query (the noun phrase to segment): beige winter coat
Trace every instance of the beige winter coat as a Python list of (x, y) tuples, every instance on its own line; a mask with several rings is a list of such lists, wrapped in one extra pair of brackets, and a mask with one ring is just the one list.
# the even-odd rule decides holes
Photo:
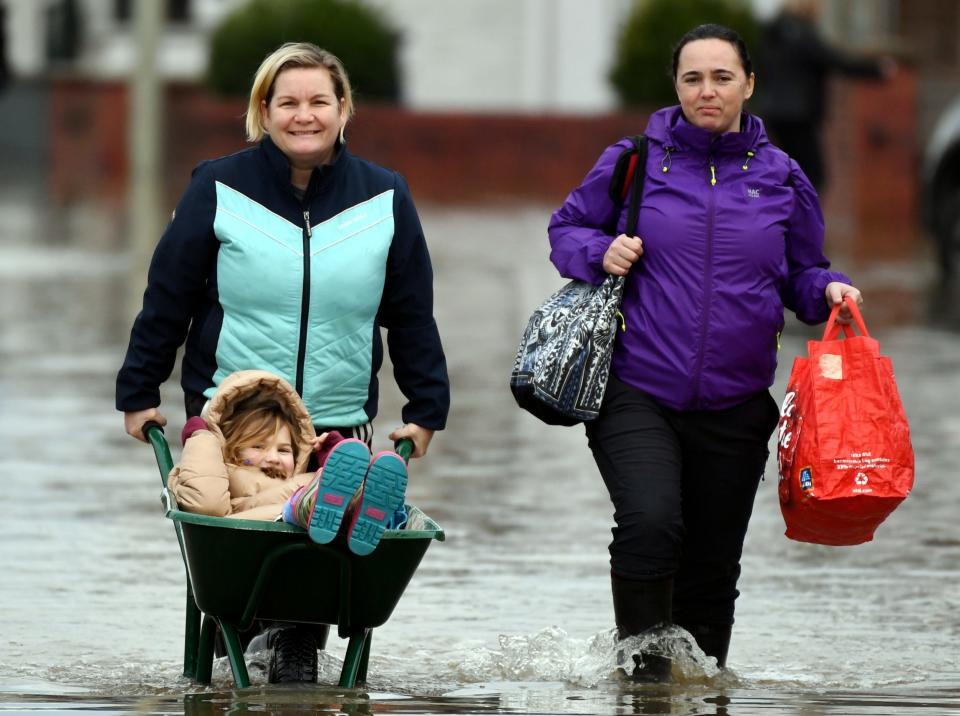
[[(198, 430), (186, 441), (179, 464), (169, 474), (168, 487), (183, 510), (200, 514), (258, 520), (272, 520), (281, 514), (283, 504), (300, 487), (310, 482), (315, 474), (305, 472), (311, 453), (311, 442), (316, 434), (308, 414), (299, 396), (285, 380), (265, 371), (240, 371), (230, 375), (221, 383), (204, 416), (210, 430)], [(224, 438), (219, 426), (220, 419), (233, 403), (254, 393), (273, 392), (277, 398), (289, 405), (298, 422), (292, 429), (292, 439), (298, 445), (295, 475), (288, 479), (274, 478), (254, 467), (230, 464), (224, 462)]]

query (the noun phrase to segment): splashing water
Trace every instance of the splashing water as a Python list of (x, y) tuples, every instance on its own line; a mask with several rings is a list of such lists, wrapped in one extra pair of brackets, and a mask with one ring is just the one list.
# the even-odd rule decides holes
[[(616, 654), (650, 649), (641, 637), (618, 644), (612, 630), (606, 546), (610, 506), (585, 443), (571, 433), (539, 424), (516, 409), (502, 378), (529, 308), (562, 283), (546, 262), (541, 236), (547, 210), (538, 206), (505, 211), (434, 210), (423, 215), (427, 235), (463, 237), (435, 243), (438, 319), (458, 397), (449, 429), (417, 466), (410, 498), (446, 527), (448, 542), (432, 547), (388, 624), (374, 632), (368, 686), (380, 712), (672, 713), (676, 715), (720, 713), (719, 690), (738, 716), (769, 713), (895, 714), (960, 712), (956, 613), (960, 610), (960, 551), (956, 537), (956, 475), (960, 467), (960, 422), (951, 401), (960, 389), (955, 357), (960, 349), (960, 301), (942, 303), (950, 324), (872, 325), (893, 357), (917, 452), (917, 489), (870, 543), (851, 549), (832, 549), (784, 540), (771, 460), (748, 533), (730, 669), (721, 671), (679, 631), (660, 648), (674, 660), (672, 687), (656, 690), (617, 675)], [(181, 676), (184, 570), (170, 524), (158, 514), (156, 470), (144, 447), (124, 437), (111, 398), (129, 327), (123, 259), (111, 259), (96, 231), (76, 251), (43, 233), (49, 206), (21, 209), (5, 193), (0, 254), (3, 375), (0, 379), (0, 431), (8, 440), (2, 496), (6, 510), (0, 530), (0, 602), (5, 610), (0, 655), (0, 711), (123, 704), (136, 697), (178, 714), (196, 693), (202, 706), (229, 704), (260, 711), (273, 702), (312, 704), (322, 695), (336, 694), (343, 640), (331, 639), (330, 652), (320, 654), (320, 684), (298, 689), (267, 687), (265, 668), (249, 664), (255, 689), (235, 691), (226, 659), (216, 662), (211, 687), (199, 686)], [(803, 352), (807, 331), (791, 322), (785, 335), (775, 396), (782, 396), (791, 356)], [(899, 286), (886, 293), (875, 283), (869, 294), (899, 312), (926, 311), (923, 296), (905, 297)], [(174, 436), (182, 397), (175, 378), (163, 390)], [(383, 383), (381, 415), (400, 416), (404, 398)], [(69, 424), (70, 438), (51, 441), (38, 424)], [(354, 707), (359, 691), (329, 701)]]
[(560, 681), (587, 688), (612, 678), (625, 678), (620, 665), (634, 654), (655, 653), (670, 657), (674, 663), (674, 678), (685, 682), (706, 681), (721, 674), (715, 658), (706, 656), (689, 633), (676, 626), (665, 627), (619, 641), (615, 629), (601, 632), (587, 639), (572, 638), (561, 628), (553, 626), (530, 635), (499, 635), (499, 649), (478, 649), (466, 656), (458, 665), (458, 676), (467, 683), (496, 680), (519, 681)]
[(626, 638), (616, 644), (618, 655), (622, 655), (618, 660), (620, 664), (631, 663), (633, 655), (642, 658), (644, 654), (655, 654), (669, 658), (673, 665), (672, 677), (674, 681), (688, 683), (701, 682), (713, 679), (722, 673), (716, 658), (706, 655), (698, 645), (693, 636), (681, 627), (671, 625), (648, 630), (642, 634)]

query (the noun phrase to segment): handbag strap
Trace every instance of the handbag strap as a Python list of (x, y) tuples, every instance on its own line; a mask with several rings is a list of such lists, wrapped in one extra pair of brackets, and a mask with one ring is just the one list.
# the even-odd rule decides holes
[[(828, 341), (837, 339), (841, 330), (843, 331), (845, 338), (852, 338), (856, 335), (851, 327), (846, 324), (839, 324), (837, 320), (841, 306), (841, 304), (837, 304), (833, 306), (824, 331), (823, 341)], [(855, 300), (849, 295), (845, 295), (844, 300), (850, 311), (854, 321), (862, 336), (869, 337), (866, 326)]]
[(638, 220), (639, 211), (645, 178), (645, 171), (647, 155), (647, 138), (643, 135), (635, 135), (630, 137), (636, 151), (636, 161), (632, 163), (633, 174), (631, 181), (627, 218), (625, 227), (627, 236), (637, 236)]

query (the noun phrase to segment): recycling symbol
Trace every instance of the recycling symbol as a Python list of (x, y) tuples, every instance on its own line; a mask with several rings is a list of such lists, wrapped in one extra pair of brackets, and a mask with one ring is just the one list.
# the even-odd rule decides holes
[(858, 472), (855, 478), (855, 483), (860, 486), (868, 484), (868, 478), (866, 474), (862, 472)]

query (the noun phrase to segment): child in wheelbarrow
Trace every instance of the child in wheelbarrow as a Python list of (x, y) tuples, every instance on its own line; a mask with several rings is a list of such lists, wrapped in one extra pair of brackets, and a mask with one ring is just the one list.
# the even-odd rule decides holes
[[(408, 474), (403, 458), (389, 450), (372, 456), (364, 441), (344, 438), (335, 432), (317, 435), (301, 399), (287, 381), (266, 371), (239, 371), (225, 378), (201, 417), (190, 418), (181, 433), (184, 447), (180, 463), (171, 471), (167, 485), (183, 510), (202, 514), (258, 520), (282, 520), (306, 529), (312, 541), (323, 544), (333, 541), (345, 521), (349, 550), (363, 556), (374, 551), (385, 529), (402, 527), (405, 521), (404, 496)], [(317, 453), (319, 471), (307, 471), (312, 454)]]

